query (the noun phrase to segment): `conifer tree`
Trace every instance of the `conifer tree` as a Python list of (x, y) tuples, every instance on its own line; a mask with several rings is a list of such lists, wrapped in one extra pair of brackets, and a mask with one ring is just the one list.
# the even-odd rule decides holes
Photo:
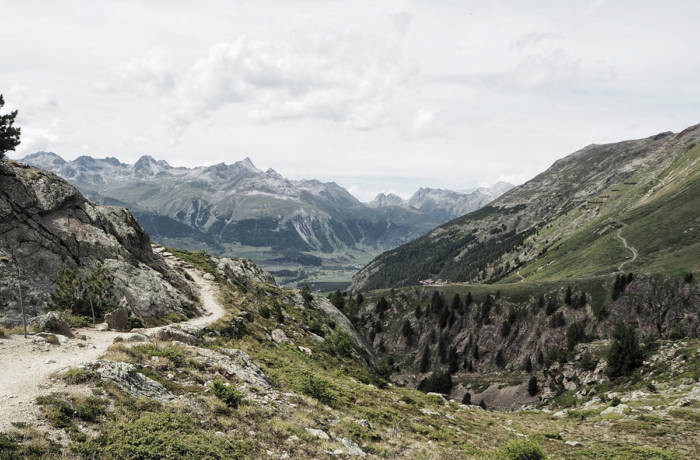
[[(13, 126), (18, 112), (16, 110), (4, 115), (0, 115), (0, 161), (4, 158), (6, 152), (15, 150), (15, 149), (20, 143), (21, 128)], [(5, 103), (2, 94), (0, 94), (0, 111)]]

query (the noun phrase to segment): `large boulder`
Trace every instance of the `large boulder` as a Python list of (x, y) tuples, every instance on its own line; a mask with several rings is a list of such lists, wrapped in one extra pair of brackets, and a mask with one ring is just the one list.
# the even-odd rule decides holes
[(242, 351), (237, 349), (221, 349), (219, 352), (203, 348), (197, 348), (198, 355), (194, 358), (199, 362), (208, 366), (217, 368), (221, 372), (228, 378), (236, 378), (248, 384), (263, 388), (270, 388), (270, 383), (269, 379), (262, 369), (253, 362), (249, 355)]
[(117, 331), (126, 331), (130, 330), (128, 322), (129, 315), (129, 311), (124, 308), (119, 308), (115, 310), (106, 314), (105, 317), (105, 321), (107, 324), (109, 329)]
[(42, 332), (48, 332), (65, 336), (71, 338), (75, 337), (68, 323), (62, 319), (58, 313), (54, 311), (52, 311), (40, 317), (38, 322), (39, 328)]

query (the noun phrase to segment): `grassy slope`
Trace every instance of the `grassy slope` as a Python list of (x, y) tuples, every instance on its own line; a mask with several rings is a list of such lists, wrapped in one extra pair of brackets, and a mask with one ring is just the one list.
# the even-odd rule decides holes
[[(354, 289), (368, 289), (416, 284), (418, 280), (433, 277), (457, 281), (467, 280), (515, 282), (521, 280), (516, 271), (526, 278), (536, 280), (597, 277), (611, 274), (631, 255), (616, 236), (618, 230), (631, 246), (639, 250), (639, 259), (625, 265), (624, 270), (675, 275), (698, 271), (700, 264), (697, 257), (700, 241), (697, 210), (700, 205), (700, 145), (698, 127), (671, 138), (656, 138), (587, 148), (557, 163), (549, 170), (510, 192), (489, 206), (444, 225), (424, 237), (381, 255), (355, 276)], [(526, 234), (535, 225), (537, 232)], [(519, 233), (515, 235), (508, 233), (516, 228)], [(640, 164), (640, 157), (646, 158), (646, 163)]]
[[(676, 276), (700, 270), (700, 229), (697, 225), (698, 211), (700, 204), (700, 146), (696, 146), (679, 156), (674, 163), (654, 177), (650, 171), (641, 172), (626, 181), (637, 185), (614, 184), (601, 195), (610, 195), (609, 201), (600, 206), (600, 216), (558, 241), (554, 250), (520, 269), (520, 274), (530, 280), (547, 280), (605, 275), (616, 271), (619, 264), (632, 256), (615, 236), (618, 229), (629, 245), (640, 251), (637, 260), (624, 266), (624, 270), (667, 274)], [(555, 234), (558, 228), (577, 218), (582, 211), (576, 210), (552, 222), (551, 227), (544, 230), (538, 238), (548, 238)], [(516, 274), (512, 274), (503, 281), (515, 281), (519, 279)]]

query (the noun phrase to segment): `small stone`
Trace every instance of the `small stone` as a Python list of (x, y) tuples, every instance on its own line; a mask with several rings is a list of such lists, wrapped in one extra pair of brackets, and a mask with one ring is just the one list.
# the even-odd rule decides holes
[(428, 408), (422, 408), (421, 407), (420, 412), (426, 415), (430, 415), (432, 416), (439, 415), (439, 413), (432, 410)]
[(214, 281), (216, 278), (213, 274), (209, 273), (205, 273), (203, 276), (204, 279), (208, 281)]
[(272, 336), (272, 340), (277, 343), (283, 344), (287, 344), (291, 342), (290, 341), (286, 334), (285, 334), (283, 330), (278, 328), (278, 329), (273, 330), (271, 334)]
[(340, 442), (345, 446), (349, 455), (354, 456), (359, 456), (364, 457), (367, 455), (359, 446), (356, 442), (348, 438), (339, 438)]
[(310, 428), (306, 427), (308, 428), (305, 428), (306, 432), (315, 437), (324, 440), (329, 440), (330, 438), (328, 434), (324, 431), (319, 429)]
[(313, 355), (312, 350), (306, 347), (300, 346), (299, 345), (298, 349), (305, 354), (310, 357)]
[(576, 441), (568, 440), (570, 441), (565, 441), (565, 444), (570, 445), (568, 446), (576, 447), (581, 445), (581, 443)]

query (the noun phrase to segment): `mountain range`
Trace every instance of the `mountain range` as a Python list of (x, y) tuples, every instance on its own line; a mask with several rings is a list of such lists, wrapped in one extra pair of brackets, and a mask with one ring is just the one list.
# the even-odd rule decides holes
[(482, 187), (468, 191), (456, 191), (432, 188), (419, 188), (409, 199), (405, 200), (393, 193), (386, 194), (380, 193), (367, 205), (373, 208), (398, 207), (408, 209), (414, 209), (442, 221), (447, 221), (463, 215), (480, 208), (512, 188), (512, 184), (505, 182), (498, 182), (490, 187)]
[(463, 211), (476, 209), (495, 197), (502, 184), (493, 189), (478, 190), (468, 194), (435, 189), (421, 189), (406, 203), (391, 205), (363, 204), (337, 183), (312, 180), (289, 180), (272, 169), (263, 171), (255, 167), (249, 158), (233, 163), (191, 168), (175, 167), (146, 155), (133, 164), (122, 163), (116, 158), (97, 159), (85, 155), (69, 162), (51, 152), (38, 152), (24, 158), (22, 162), (52, 171), (75, 185), (88, 197), (98, 203), (128, 207), (154, 240), (167, 245), (192, 249), (204, 249), (216, 254), (249, 257), (274, 272), (281, 282), (297, 282), (312, 279), (340, 282), (349, 281), (351, 274), (375, 255), (418, 237)]
[(700, 236), (696, 215), (700, 199), (700, 124), (678, 133), (665, 132), (647, 138), (602, 145), (590, 145), (557, 161), (547, 170), (481, 208), (438, 227), (423, 237), (380, 255), (353, 277), (352, 289), (360, 290), (410, 285), (430, 279), (441, 279), (447, 282), (492, 283), (498, 281), (535, 281), (602, 276), (625, 270), (639, 270), (649, 273), (680, 274), (699, 270)]

